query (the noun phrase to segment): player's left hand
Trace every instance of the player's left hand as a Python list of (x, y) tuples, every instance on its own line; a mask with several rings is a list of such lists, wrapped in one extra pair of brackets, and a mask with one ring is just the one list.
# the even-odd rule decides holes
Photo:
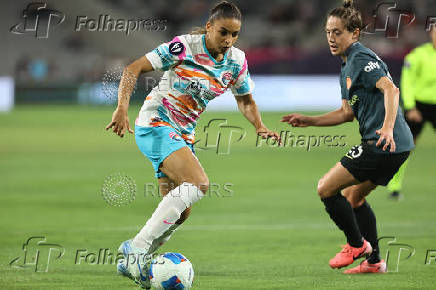
[(280, 135), (276, 132), (270, 130), (266, 127), (264, 126), (262, 126), (256, 129), (257, 136), (258, 135), (262, 137), (262, 138), (267, 139), (271, 138), (278, 141), (279, 146), (282, 144)]
[(381, 146), (383, 141), (385, 141), (385, 143), (383, 146), (382, 150), (385, 152), (389, 145), (390, 146), (390, 150), (388, 150), (392, 153), (395, 152), (396, 148), (396, 145), (393, 136), (393, 129), (383, 127), (380, 129), (376, 130), (376, 134), (377, 134), (380, 136), (376, 144), (377, 147)]
[(117, 107), (112, 116), (112, 120), (105, 128), (106, 130), (113, 129), (113, 132), (122, 138), (124, 135), (126, 130), (130, 133), (134, 133), (134, 131), (130, 128), (128, 115), (127, 114), (127, 110), (121, 107)]

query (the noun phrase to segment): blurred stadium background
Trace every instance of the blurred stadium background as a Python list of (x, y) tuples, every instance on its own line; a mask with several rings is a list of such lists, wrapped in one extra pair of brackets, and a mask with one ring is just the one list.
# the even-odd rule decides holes
[[(30, 1), (5, 1), (2, 11), (2, 64), (0, 68), (0, 75), (10, 77), (14, 82), (16, 104), (67, 103), (110, 103), (101, 93), (99, 85), (107, 72), (118, 69), (176, 35), (189, 33), (193, 27), (203, 25), (206, 21), (212, 1), (192, 0), (180, 1), (176, 4), (170, 1), (142, 1), (138, 0), (124, 1), (107, 0), (97, 1), (49, 1), (47, 7), (65, 14), (65, 20), (60, 25), (56, 25), (60, 17), (52, 17), (48, 39), (35, 39), (36, 32), (29, 32), (22, 35), (13, 34), (8, 30), (17, 23), (24, 22), (23, 11)], [(332, 0), (324, 1), (284, 0), (265, 1), (236, 1), (243, 13), (243, 26), (237, 46), (246, 52), (251, 74), (269, 76), (268, 81), (259, 84), (262, 93), (256, 92), (257, 99), (267, 98), (270, 105), (283, 105), (283, 97), (292, 105), (313, 107), (317, 100), (322, 101), (316, 109), (329, 108), (337, 104), (337, 81), (327, 78), (325, 83), (309, 78), (314, 75), (323, 76), (338, 75), (340, 59), (330, 56), (323, 30), (327, 11), (341, 2)], [(382, 1), (356, 1), (356, 6), (361, 10), (365, 24), (369, 24), (368, 31), (384, 27), (387, 20), (387, 34), (393, 34), (400, 26), (398, 38), (387, 38), (384, 31), (363, 35), (362, 41), (382, 57), (388, 65), (394, 78), (398, 82), (404, 57), (411, 49), (428, 40), (428, 35), (425, 30), (428, 18), (436, 14), (433, 1), (397, 1), (382, 5), (377, 14), (375, 27), (374, 11)], [(160, 19), (165, 21), (165, 30), (136, 31), (128, 34), (121, 32), (88, 31), (82, 25), (79, 31), (75, 31), (78, 16), (85, 16), (89, 19), (98, 19), (100, 15), (107, 15), (112, 19)], [(291, 85), (283, 84), (277, 76), (304, 75), (313, 86), (297, 81)], [(142, 102), (144, 91), (150, 90), (154, 83), (139, 82), (139, 87), (132, 102)], [(299, 92), (292, 89), (303, 87), (312, 87), (311, 98), (304, 98), (305, 103), (297, 103)], [(398, 12), (387, 11), (395, 4), (395, 11), (405, 12), (398, 24)], [(272, 88), (280, 88), (272, 93), (263, 95)], [(40, 15), (40, 26), (46, 25)], [(291, 89), (291, 94), (286, 95), (286, 89)], [(325, 92), (332, 84), (336, 87)], [(416, 16), (411, 23), (412, 17), (408, 12)], [(157, 73), (150, 76), (159, 77)]]
[[(212, 2), (197, 0), (167, 1), (117, 0), (79, 1), (47, 1), (47, 7), (65, 15), (65, 20), (57, 26), (58, 17), (53, 17), (48, 38), (35, 38), (35, 31), (18, 34), (10, 33), (11, 27), (24, 22), (23, 13), (30, 1), (2, 1), (0, 40), (0, 108), (1, 139), (0, 145), (0, 289), (7, 289), (91, 289), (132, 289), (132, 285), (114, 275), (114, 265), (75, 264), (76, 249), (86, 249), (90, 252), (106, 247), (115, 251), (119, 243), (137, 232), (160, 199), (144, 195), (144, 183), (156, 183), (151, 166), (140, 153), (131, 134), (122, 139), (104, 130), (115, 107), (117, 82), (110, 83), (122, 67), (162, 43), (205, 23)], [(193, 215), (162, 251), (180, 251), (190, 258), (196, 270), (196, 289), (351, 289), (432, 289), (436, 282), (434, 261), (427, 265), (427, 250), (436, 248), (434, 177), (436, 138), (431, 128), (427, 126), (411, 159), (404, 186), (405, 201), (397, 203), (388, 200), (386, 189), (380, 188), (369, 199), (378, 216), (380, 235), (412, 247), (416, 253), (409, 260), (398, 252), (398, 244), (382, 243), (382, 251), (400, 259), (400, 267), (395, 272), (395, 258), (390, 261), (391, 275), (363, 277), (347, 277), (328, 268), (327, 261), (339, 248), (342, 237), (328, 218), (316, 194), (316, 182), (350, 147), (360, 141), (356, 122), (333, 128), (291, 128), (278, 122), (284, 113), (294, 111), (326, 111), (340, 104), (339, 84), (340, 60), (330, 55), (324, 33), (325, 14), (342, 2), (329, 0), (297, 0), (243, 1), (236, 1), (243, 13), (242, 31), (237, 46), (246, 52), (250, 71), (256, 83), (255, 98), (259, 105), (265, 124), (278, 131), (291, 130), (294, 135), (346, 135), (347, 146), (334, 148), (323, 146), (307, 150), (306, 146), (281, 148), (270, 146), (256, 147), (256, 136), (247, 121), (239, 114), (232, 96), (224, 96), (213, 101), (200, 120), (197, 132), (199, 140), (205, 137), (204, 127), (213, 119), (226, 119), (229, 125), (244, 128), (247, 134), (243, 141), (232, 144), (230, 155), (218, 155), (213, 149), (196, 151), (212, 182), (222, 186), (231, 182), (232, 194), (222, 193), (205, 198), (193, 211)], [(363, 35), (361, 41), (376, 52), (388, 65), (398, 85), (404, 56), (414, 47), (430, 40), (425, 30), (428, 17), (436, 16), (436, 6), (433, 0), (395, 1), (397, 11), (408, 11), (416, 16), (410, 25), (400, 25), (399, 38), (387, 38), (384, 31)], [(48, 242), (60, 244), (66, 251), (61, 260), (53, 260), (48, 273), (35, 273), (34, 268), (20, 269), (8, 266), (13, 259), (23, 254), (22, 244), (31, 236), (45, 236)], [(130, 32), (74, 31), (78, 15), (96, 19), (101, 15), (109, 15), (113, 19), (164, 19), (166, 30)], [(125, 207), (110, 207), (101, 196), (101, 187), (106, 177), (115, 172), (122, 172), (132, 177), (137, 183), (136, 201)], [(152, 83), (141, 79), (133, 97), (129, 114), (131, 125)], [(374, 11), (381, 1), (355, 1), (362, 12), (365, 23), (372, 23)], [(386, 19), (386, 9), (378, 14), (376, 27), (381, 27)], [(410, 14), (405, 13), (402, 24), (410, 22)], [(390, 21), (388, 31), (395, 32), (395, 22)], [(160, 73), (148, 74), (158, 81)]]

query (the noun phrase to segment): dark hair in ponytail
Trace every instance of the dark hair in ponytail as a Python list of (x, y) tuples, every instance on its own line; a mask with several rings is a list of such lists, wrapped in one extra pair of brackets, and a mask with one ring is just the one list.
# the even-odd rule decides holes
[[(230, 18), (240, 20), (242, 19), (242, 15), (241, 12), (237, 6), (233, 3), (226, 1), (222, 1), (217, 3), (216, 3), (212, 9), (210, 10), (210, 14), (208, 19), (208, 23), (209, 22), (213, 23), (215, 20), (222, 19)], [(205, 34), (206, 32), (206, 28), (204, 27), (196, 27), (192, 30), (191, 34)]]
[(343, 5), (340, 7), (334, 9), (329, 12), (328, 17), (332, 16), (340, 18), (343, 22), (346, 29), (350, 32), (354, 32), (355, 28), (356, 29), (362, 30), (364, 27), (362, 20), (361, 15), (359, 11), (353, 7), (353, 0), (344, 0)]

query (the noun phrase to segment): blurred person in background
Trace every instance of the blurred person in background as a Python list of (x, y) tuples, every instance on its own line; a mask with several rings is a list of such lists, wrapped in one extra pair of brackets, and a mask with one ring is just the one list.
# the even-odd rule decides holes
[[(432, 123), (434, 129), (436, 129), (436, 28), (434, 24), (430, 31), (430, 37), (432, 41), (424, 44), (411, 51), (405, 58), (401, 79), (401, 94), (404, 106), (406, 120), (412, 132), (415, 145), (426, 121)], [(404, 196), (401, 193), (403, 180), (408, 161), (406, 161), (400, 168), (388, 185), (389, 195), (392, 199), (399, 200)]]

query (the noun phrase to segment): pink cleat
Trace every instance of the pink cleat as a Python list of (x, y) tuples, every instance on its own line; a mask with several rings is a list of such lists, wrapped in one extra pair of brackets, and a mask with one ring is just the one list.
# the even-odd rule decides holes
[(351, 264), (357, 259), (363, 257), (363, 256), (371, 254), (372, 250), (370, 243), (363, 239), (363, 243), (362, 247), (356, 248), (351, 246), (347, 243), (339, 253), (333, 258), (329, 261), (330, 267), (333, 268), (341, 268), (347, 266)]
[(368, 260), (364, 260), (361, 264), (355, 267), (344, 271), (345, 274), (350, 274), (371, 273), (386, 273), (387, 269), (386, 264), (384, 260), (381, 260), (380, 262), (373, 264), (368, 263)]

